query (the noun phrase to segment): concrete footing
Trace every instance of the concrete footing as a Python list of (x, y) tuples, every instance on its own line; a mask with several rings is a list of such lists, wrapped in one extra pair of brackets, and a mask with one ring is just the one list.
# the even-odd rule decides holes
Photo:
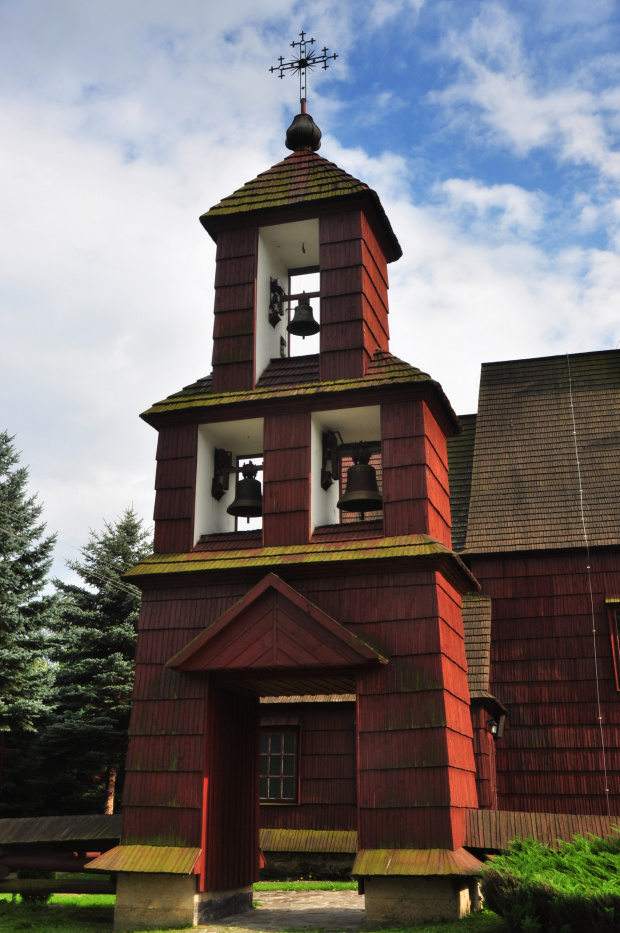
[(365, 921), (368, 926), (395, 924), (406, 925), (416, 923), (455, 920), (460, 919), (480, 905), (477, 880), (469, 877), (413, 876), (373, 876), (364, 878), (365, 906)]
[(117, 893), (113, 927), (114, 933), (135, 930), (160, 929), (170, 927), (191, 927), (250, 909), (252, 905), (252, 886), (232, 890), (209, 892), (197, 892), (197, 876), (155, 873), (119, 872), (117, 878)]

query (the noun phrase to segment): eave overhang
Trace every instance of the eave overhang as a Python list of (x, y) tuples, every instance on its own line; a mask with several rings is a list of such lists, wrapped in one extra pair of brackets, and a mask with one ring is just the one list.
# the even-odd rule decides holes
[(157, 873), (191, 875), (198, 872), (198, 862), (201, 852), (201, 848), (143, 845), (118, 845), (87, 864), (86, 869), (93, 870), (121, 872)]
[(179, 554), (154, 554), (143, 560), (123, 575), (125, 579), (144, 589), (168, 584), (173, 573), (177, 582), (201, 584), (208, 573), (241, 574), (245, 580), (251, 575), (279, 568), (278, 573), (282, 573), (289, 567), (297, 574), (302, 573), (310, 576), (323, 575), (331, 564), (335, 573), (343, 565), (356, 565), (366, 572), (371, 569), (438, 571), (463, 594), (481, 589), (476, 579), (457, 555), (439, 541), (427, 535), (406, 535), (370, 539), (307, 544), (208, 552), (198, 550)]
[(461, 425), (440, 384), (424, 373), (398, 370), (395, 366), (393, 373), (356, 379), (306, 383), (297, 386), (280, 388), (272, 386), (245, 391), (218, 394), (204, 393), (173, 395), (156, 403), (141, 414), (141, 418), (156, 429), (167, 424), (214, 423), (220, 421), (256, 417), (263, 414), (321, 410), (327, 407), (358, 407), (369, 404), (369, 395), (373, 394), (373, 404), (384, 399), (421, 399), (426, 402), (448, 436), (461, 433)]
[(388, 264), (402, 258), (402, 249), (376, 192), (371, 189), (364, 191), (332, 197), (319, 198), (303, 203), (284, 204), (280, 206), (227, 214), (212, 214), (208, 211), (199, 218), (202, 225), (216, 243), (221, 231), (253, 226), (260, 227), (313, 218), (323, 215), (345, 211), (360, 210), (364, 213), (383, 250)]
[(359, 877), (378, 876), (474, 876), (479, 874), (482, 867), (481, 861), (462, 847), (456, 850), (442, 849), (399, 849), (361, 850), (357, 853), (352, 870), (352, 874)]

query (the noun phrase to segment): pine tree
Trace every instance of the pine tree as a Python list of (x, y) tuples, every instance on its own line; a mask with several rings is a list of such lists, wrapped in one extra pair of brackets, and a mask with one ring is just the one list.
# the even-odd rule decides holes
[[(38, 753), (52, 777), (47, 789), (48, 798), (47, 811), (80, 812), (98, 810), (113, 813), (115, 792), (120, 790), (121, 781), (115, 780), (124, 767), (134, 673), (134, 658), (140, 597), (139, 589), (122, 580), (122, 573), (152, 551), (150, 536), (131, 507), (114, 523), (105, 523), (102, 532), (91, 531), (89, 541), (81, 550), (83, 560), (70, 562), (68, 566), (80, 577), (84, 585), (54, 581), (60, 597), (59, 611), (50, 643), (50, 655), (56, 664), (55, 713), (39, 743)], [(50, 798), (50, 792), (56, 794), (56, 803)]]
[(51, 563), (55, 536), (45, 536), (45, 525), (39, 521), (42, 510), (35, 497), (27, 494), (28, 470), (19, 466), (19, 456), (12, 442), (14, 438), (5, 431), (0, 433), (0, 733), (12, 732), (14, 737), (35, 730), (45, 712), (50, 686), (51, 670), (42, 653), (45, 630), (53, 624), (55, 599), (43, 593)]

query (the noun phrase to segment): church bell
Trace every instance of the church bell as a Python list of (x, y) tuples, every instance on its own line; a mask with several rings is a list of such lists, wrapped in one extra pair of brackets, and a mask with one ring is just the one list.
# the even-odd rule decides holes
[(256, 478), (258, 469), (251, 461), (241, 468), (242, 479), (237, 478), (236, 486), (235, 499), (227, 509), (227, 513), (236, 517), (254, 518), (262, 516), (262, 495), (261, 484)]
[(378, 488), (375, 468), (368, 463), (369, 454), (361, 452), (354, 456), (355, 464), (349, 467), (347, 473), (347, 486), (344, 494), (337, 504), (338, 509), (347, 512), (357, 512), (364, 513), (378, 510), (382, 510), (382, 496)]
[(294, 310), (294, 316), (287, 326), (288, 333), (304, 338), (310, 336), (319, 332), (320, 326), (314, 318), (312, 308), (308, 301), (301, 299)]

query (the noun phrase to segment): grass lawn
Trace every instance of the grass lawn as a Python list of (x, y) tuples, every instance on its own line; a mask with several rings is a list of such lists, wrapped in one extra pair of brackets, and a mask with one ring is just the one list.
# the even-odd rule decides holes
[[(38, 905), (21, 904), (18, 897), (14, 902), (11, 895), (0, 895), (0, 933), (21, 933), (26, 930), (41, 933), (111, 933), (112, 928), (114, 895), (54, 895), (48, 904)], [(506, 927), (501, 919), (489, 912), (469, 916), (462, 921), (428, 924), (407, 928), (396, 928), (392, 931), (382, 930), (381, 933), (405, 933), (409, 930), (413, 933), (505, 933)], [(356, 884), (345, 882), (297, 882), (283, 883), (263, 882), (254, 886), (257, 891), (278, 890), (356, 890)], [(161, 929), (150, 933), (169, 933)], [(186, 933), (193, 933), (193, 928), (187, 928)]]

